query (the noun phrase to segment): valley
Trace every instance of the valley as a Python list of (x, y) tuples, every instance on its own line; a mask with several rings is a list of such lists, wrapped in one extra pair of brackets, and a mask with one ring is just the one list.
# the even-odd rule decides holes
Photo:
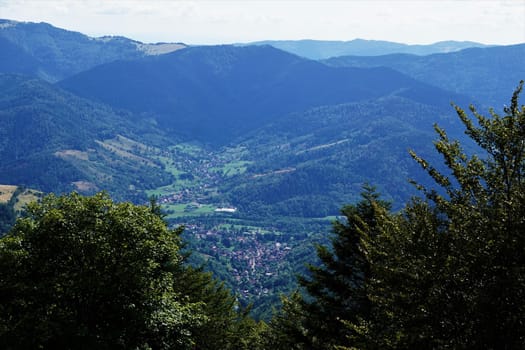
[[(467, 106), (480, 100), (497, 107), (509, 102), (504, 99), (525, 73), (522, 63), (525, 44), (493, 47), (464, 42), (431, 48), (411, 47), (427, 55), (400, 54), (402, 46), (375, 43), (358, 41), (350, 53), (361, 50), (362, 55), (325, 58), (321, 61), (306, 58), (310, 45), (300, 47), (303, 57), (266, 45), (189, 46), (171, 43), (148, 45), (122, 37), (92, 38), (43, 24), (27, 24), (0, 20), (0, 48), (8, 59), (0, 62), (0, 183), (45, 193), (68, 193), (73, 191), (89, 195), (105, 190), (114, 200), (146, 205), (151, 197), (161, 205), (163, 216), (171, 227), (185, 226), (183, 236), (192, 266), (201, 266), (229, 286), (242, 305), (253, 304), (252, 313), (258, 318), (269, 319), (272, 307), (279, 305), (279, 293), (289, 294), (298, 286), (293, 275), (306, 272), (305, 263), (317, 263), (314, 244), (330, 242), (332, 222), (341, 217), (341, 208), (359, 200), (364, 184), (372, 184), (397, 213), (418, 192), (409, 180), (429, 186), (433, 181), (408, 154), (412, 149), (434, 164), (442, 164), (431, 142), (436, 139), (434, 123), (447, 130), (450, 139), (457, 139), (470, 152), (478, 149), (466, 136), (449, 103)], [(389, 48), (399, 50), (393, 55), (364, 56), (371, 52), (382, 53)], [(7, 196), (10, 187), (1, 188), (0, 195)], [(43, 42), (53, 42), (47, 52)]]
[[(275, 217), (271, 220), (238, 210), (235, 206), (235, 197), (231, 202), (226, 200), (227, 194), (221, 192), (228, 182), (237, 180), (239, 176), (244, 175), (254, 179), (261, 176), (278, 176), (290, 170), (279, 170), (262, 174), (253, 174), (248, 169), (255, 161), (249, 161), (248, 150), (241, 146), (224, 148), (220, 151), (211, 151), (200, 145), (183, 143), (168, 147), (163, 151), (158, 151), (151, 155), (163, 163), (164, 170), (174, 175), (174, 183), (146, 191), (149, 197), (154, 197), (161, 206), (165, 219), (173, 226), (185, 226), (184, 237), (187, 242), (187, 249), (192, 252), (190, 259), (196, 266), (203, 265), (236, 292), (241, 305), (253, 304), (253, 313), (259, 317), (269, 319), (272, 305), (279, 304), (279, 293), (288, 293), (296, 288), (296, 282), (290, 276), (303, 269), (302, 262), (316, 259), (308, 245), (320, 240), (335, 216), (323, 218), (299, 218)], [(298, 223), (305, 228), (298, 233), (292, 222)]]

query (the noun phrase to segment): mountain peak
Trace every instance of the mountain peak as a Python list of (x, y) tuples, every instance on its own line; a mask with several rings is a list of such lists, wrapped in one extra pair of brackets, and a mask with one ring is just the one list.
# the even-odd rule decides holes
[[(147, 44), (121, 36), (105, 36), (97, 38), (87, 36), (81, 33), (57, 28), (48, 23), (20, 22), (0, 18), (0, 49), (9, 65), (9, 70), (1, 70), (5, 68), (0, 65), (0, 72), (13, 72), (32, 75), (51, 82), (57, 81), (91, 68), (98, 65), (118, 60), (131, 60), (150, 55), (159, 55), (175, 51), (187, 47), (182, 43), (165, 43)], [(21, 58), (22, 63), (16, 63)], [(30, 66), (25, 62), (31, 62)]]

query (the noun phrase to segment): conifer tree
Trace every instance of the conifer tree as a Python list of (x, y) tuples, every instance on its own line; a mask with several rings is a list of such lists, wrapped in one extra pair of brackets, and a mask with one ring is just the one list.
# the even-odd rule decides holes
[(189, 266), (182, 266), (177, 274), (175, 289), (191, 303), (202, 303), (201, 312), (205, 319), (190, 330), (196, 348), (204, 350), (208, 349), (212, 350), (216, 349), (233, 350), (251, 349), (255, 350), (259, 348), (259, 333), (263, 330), (259, 328), (264, 327), (263, 323), (256, 323), (249, 315), (249, 309), (239, 310), (238, 302), (232, 292), (221, 283), (212, 277), (211, 273), (204, 272), (202, 267), (196, 268)]
[(523, 87), (523, 80), (514, 93), (509, 107), (505, 107), (503, 117), (490, 109), (490, 117), (483, 116), (471, 105), (472, 120), (458, 105), (454, 107), (469, 136), (477, 146), (476, 153), (469, 157), (458, 142), (450, 140), (443, 128), (435, 127), (439, 138), (434, 147), (444, 157), (445, 170), (440, 171), (414, 152), (410, 154), (428, 173), (438, 186), (430, 188), (415, 184), (424, 193), (425, 199), (414, 198), (399, 214), (392, 215), (383, 210), (374, 210), (375, 231), (364, 226), (361, 243), (369, 268), (369, 277), (365, 283), (369, 308), (368, 313), (356, 321), (352, 316), (343, 321), (349, 336), (335, 348), (347, 349), (520, 349), (525, 343), (525, 106), (519, 105), (518, 99)]
[[(284, 311), (273, 320), (273, 328), (278, 333), (287, 332), (293, 344), (293, 348), (312, 349), (328, 349), (353, 335), (351, 331), (343, 326), (342, 320), (354, 322), (367, 317), (370, 309), (370, 303), (367, 292), (367, 281), (370, 275), (370, 268), (363, 243), (375, 234), (376, 220), (376, 211), (379, 207), (386, 211), (390, 208), (389, 204), (378, 199), (379, 195), (375, 191), (373, 187), (366, 185), (362, 194), (362, 199), (358, 204), (346, 206), (341, 210), (345, 220), (336, 221), (333, 225), (333, 235), (331, 247), (317, 245), (317, 253), (321, 263), (320, 266), (309, 265), (310, 275), (305, 277), (299, 277), (299, 283), (307, 294), (303, 296), (296, 294), (286, 301)], [(276, 337), (283, 339), (282, 335)], [(290, 317), (294, 322), (289, 322)]]
[(306, 323), (306, 319), (309, 315), (302, 309), (302, 296), (297, 290), (289, 296), (281, 296), (282, 305), (279, 311), (273, 315), (268, 328), (264, 334), (263, 333), (265, 349), (286, 350), (295, 350), (308, 349), (311, 342), (307, 335), (307, 331), (303, 325)]

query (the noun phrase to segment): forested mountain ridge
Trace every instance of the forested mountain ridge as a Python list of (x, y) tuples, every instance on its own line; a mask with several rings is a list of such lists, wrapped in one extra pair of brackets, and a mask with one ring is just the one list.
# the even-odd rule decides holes
[(469, 48), (457, 52), (436, 54), (425, 56), (420, 56), (404, 54), (396, 54), (372, 57), (351, 56), (335, 57), (322, 61), (330, 66), (345, 67), (388, 67), (408, 75), (418, 80), (428, 82), (443, 89), (471, 96), (481, 102), (486, 106), (502, 106), (506, 101), (508, 92), (513, 88), (517, 81), (525, 77), (525, 44), (480, 48)]
[(60, 80), (66, 77), (98, 65), (116, 60), (139, 58), (148, 55), (160, 54), (184, 48), (185, 44), (166, 43), (148, 44), (122, 37), (109, 36), (98, 38), (93, 38), (80, 33), (57, 28), (47, 23), (22, 22), (0, 19), (0, 50), (2, 54), (0, 60), (0, 72), (26, 74), (52, 82)]
[[(0, 74), (0, 156), (0, 183), (22, 185), (36, 188), (48, 192), (58, 192), (75, 189), (85, 193), (103, 189), (111, 190), (116, 195), (126, 189), (132, 184), (140, 189), (160, 184), (169, 179), (168, 174), (158, 171), (161, 167), (142, 159), (143, 164), (129, 154), (119, 153), (115, 147), (107, 144), (108, 140), (124, 135), (137, 140), (146, 140), (154, 145), (156, 141), (162, 140), (162, 133), (153, 126), (134, 120), (130, 113), (121, 111), (117, 112), (108, 107), (73, 95), (41, 80), (9, 74)], [(133, 196), (133, 191), (128, 190), (127, 195)]]
[(489, 46), (480, 43), (465, 41), (443, 41), (425, 45), (411, 45), (387, 41), (375, 40), (354, 39), (349, 41), (304, 40), (271, 40), (248, 43), (243, 45), (270, 45), (276, 48), (307, 58), (316, 60), (348, 55), (369, 56), (388, 55), (386, 54), (400, 53), (420, 55), (427, 55), (435, 53), (448, 53), (472, 47), (484, 47)]
[[(395, 203), (401, 203), (414, 193), (414, 189), (407, 181), (410, 176), (416, 176), (420, 182), (425, 180), (418, 175), (418, 169), (408, 156), (408, 149), (417, 148), (426, 154), (432, 154), (427, 141), (431, 138), (432, 123), (437, 123), (451, 130), (451, 136), (463, 138), (457, 131), (459, 124), (446, 113), (445, 107), (431, 106), (398, 96), (390, 96), (374, 100), (320, 107), (288, 115), (246, 136), (240, 144), (251, 152), (243, 158), (251, 163), (245, 172), (225, 184), (223, 191), (229, 194), (231, 202), (245, 210), (277, 215), (320, 217), (339, 214), (339, 203), (346, 203), (354, 201), (363, 183), (370, 182), (378, 186), (383, 194)], [(254, 203), (259, 203), (259, 207), (254, 211)]]
[(447, 104), (452, 100), (462, 102), (464, 98), (413, 79), (389, 68), (334, 68), (284, 52), (269, 46), (208, 46), (189, 48), (169, 54), (132, 61), (120, 61), (99, 66), (59, 82), (60, 86), (76, 94), (139, 113), (154, 113), (161, 126), (198, 141), (215, 144), (224, 144), (243, 134), (292, 112), (303, 111), (313, 107), (368, 100), (394, 94), (422, 103), (437, 105)]

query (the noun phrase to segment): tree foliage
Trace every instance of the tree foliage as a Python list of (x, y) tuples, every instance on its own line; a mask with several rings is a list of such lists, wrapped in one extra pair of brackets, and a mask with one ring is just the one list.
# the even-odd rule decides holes
[(9, 230), (14, 223), (16, 216), (15, 211), (13, 207), (10, 203), (0, 203), (0, 236), (1, 236)]
[(85, 197), (75, 194), (60, 196), (49, 195), (40, 202), (29, 205), (26, 217), (18, 220), (13, 228), (0, 242), (0, 341), (5, 349), (45, 348), (52, 349), (191, 349), (196, 346), (201, 349), (213, 349), (208, 341), (221, 341), (224, 349), (237, 348), (241, 332), (248, 338), (256, 332), (258, 325), (235, 311), (235, 300), (228, 290), (207, 275), (184, 265), (184, 255), (180, 253), (181, 241), (179, 236), (182, 229), (169, 230), (159, 214), (158, 206), (138, 206), (128, 203), (114, 203), (104, 192), (91, 197)]
[(521, 81), (502, 117), (490, 109), (490, 117), (483, 116), (471, 105), (472, 120), (459, 106), (453, 106), (466, 129), (466, 133), (478, 146), (478, 153), (468, 156), (457, 141), (450, 140), (443, 129), (435, 127), (439, 138), (434, 145), (443, 158), (448, 172), (440, 171), (414, 152), (410, 154), (428, 173), (439, 187), (432, 189), (419, 185), (427, 200), (414, 199), (399, 215), (382, 216), (381, 232), (370, 245), (370, 260), (373, 267), (369, 293), (374, 305), (371, 319), (359, 324), (367, 342), (356, 344), (363, 348), (454, 348), (519, 349), (525, 342), (525, 304), (524, 300), (525, 282), (525, 182), (525, 107), (518, 104), (518, 98), (523, 86)]
[(460, 107), (455, 106), (456, 112), (466, 128), (466, 133), (479, 147), (480, 155), (467, 156), (457, 142), (449, 140), (444, 130), (436, 127), (439, 137), (435, 147), (443, 157), (450, 172), (449, 177), (428, 166), (425, 161), (413, 153), (414, 158), (424, 167), (444, 191), (443, 195), (431, 190), (423, 189), (443, 219), (442, 229), (448, 237), (445, 242), (448, 253), (446, 264), (448, 275), (441, 287), (448, 287), (440, 301), (445, 305), (454, 305), (453, 309), (444, 308), (442, 318), (449, 321), (441, 328), (449, 336), (443, 340), (443, 344), (450, 344), (457, 348), (475, 347), (484, 348), (517, 348), (525, 343), (525, 305), (524, 300), (525, 287), (525, 106), (520, 106), (518, 100), (523, 84), (523, 80), (514, 93), (509, 107), (505, 107), (502, 116), (490, 109), (490, 117), (483, 116), (471, 105), (470, 110), (475, 118), (470, 118)]
[(342, 327), (342, 320), (351, 320), (356, 323), (361, 319), (368, 318), (370, 307), (367, 290), (368, 279), (370, 278), (370, 266), (365, 245), (375, 234), (377, 223), (375, 212), (380, 209), (387, 211), (390, 207), (388, 203), (380, 200), (373, 187), (366, 185), (362, 194), (362, 199), (357, 205), (348, 205), (341, 210), (345, 219), (334, 222), (331, 247), (317, 245), (317, 254), (321, 262), (320, 266), (309, 265), (310, 276), (304, 277), (299, 277), (299, 282), (306, 292), (304, 296), (296, 293), (289, 299), (285, 299), (283, 310), (272, 322), (273, 329), (278, 333), (277, 338), (285, 338), (282, 333), (290, 332), (295, 347), (314, 349), (326, 349), (345, 340), (353, 334), (349, 328)]

